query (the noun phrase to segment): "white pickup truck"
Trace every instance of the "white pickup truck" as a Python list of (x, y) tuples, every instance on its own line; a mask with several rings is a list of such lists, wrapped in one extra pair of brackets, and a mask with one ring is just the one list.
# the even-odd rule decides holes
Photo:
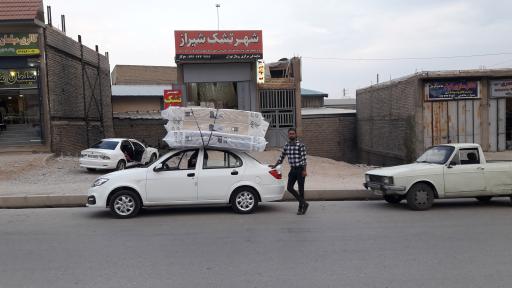
[(432, 147), (425, 152), (415, 163), (373, 170), (366, 173), (364, 186), (377, 194), (382, 195), (388, 203), (397, 203), (406, 198), (408, 207), (413, 210), (427, 210), (432, 206), (434, 199), (474, 197), (480, 201), (489, 201), (493, 197), (512, 197), (512, 161), (486, 161), (481, 147), (477, 144), (446, 144)]

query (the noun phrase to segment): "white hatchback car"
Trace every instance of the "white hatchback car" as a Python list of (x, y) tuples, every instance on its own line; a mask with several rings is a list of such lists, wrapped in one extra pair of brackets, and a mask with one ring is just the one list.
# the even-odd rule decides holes
[(277, 201), (282, 199), (285, 192), (285, 188), (280, 169), (272, 169), (267, 165), (262, 164), (246, 153), (222, 149), (186, 149), (170, 152), (151, 165), (146, 168), (138, 168), (110, 173), (96, 179), (88, 193), (88, 207), (96, 207), (109, 208), (113, 215), (120, 218), (127, 218), (135, 216), (142, 207), (202, 204), (230, 204), (235, 212), (245, 214), (253, 212), (257, 207), (259, 202)]
[(158, 158), (158, 150), (151, 147), (147, 147), (139, 141), (133, 139), (117, 138), (107, 138), (109, 139), (104, 139), (93, 145), (91, 148), (81, 151), (79, 162), (81, 167), (87, 168), (87, 170), (92, 171), (98, 169), (110, 169), (123, 170), (128, 167), (142, 165), (146, 165), (155, 162)]

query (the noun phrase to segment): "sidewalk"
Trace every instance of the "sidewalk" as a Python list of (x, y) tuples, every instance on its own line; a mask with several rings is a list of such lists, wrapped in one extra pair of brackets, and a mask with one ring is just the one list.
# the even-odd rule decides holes
[[(77, 157), (55, 157), (51, 154), (34, 154), (28, 153), (0, 154), (0, 176), (0, 208), (70, 207), (76, 207), (85, 206), (87, 197), (86, 195), (91, 183), (97, 178), (108, 172), (89, 172), (79, 167)], [(311, 201), (348, 200), (371, 200), (380, 198), (363, 189), (364, 173), (370, 167), (354, 165), (323, 158), (309, 156), (308, 161), (308, 177), (306, 181), (306, 198)], [(278, 150), (252, 154), (263, 163), (274, 163), (279, 154)], [(287, 163), (283, 168), (284, 179), (288, 170)], [(289, 200), (294, 198), (286, 192), (284, 200)]]

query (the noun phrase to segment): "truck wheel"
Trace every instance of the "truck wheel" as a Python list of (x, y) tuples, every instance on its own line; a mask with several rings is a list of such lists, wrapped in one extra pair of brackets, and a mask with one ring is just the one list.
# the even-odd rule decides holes
[(392, 204), (396, 204), (400, 203), (403, 199), (403, 196), (399, 195), (384, 195), (384, 200), (389, 203)]
[(434, 194), (433, 190), (429, 185), (422, 183), (418, 183), (413, 186), (408, 192), (406, 198), (408, 207), (412, 210), (420, 211), (423, 210), (428, 210), (432, 206), (434, 198)]
[(480, 202), (489, 202), (492, 198), (492, 196), (480, 196), (475, 198)]

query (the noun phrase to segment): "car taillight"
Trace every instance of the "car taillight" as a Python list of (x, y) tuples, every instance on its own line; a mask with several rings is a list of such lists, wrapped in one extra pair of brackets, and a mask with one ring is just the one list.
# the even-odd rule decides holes
[(279, 170), (273, 169), (268, 172), (275, 178), (279, 180), (283, 179), (282, 178), (282, 174), (278, 171)]

